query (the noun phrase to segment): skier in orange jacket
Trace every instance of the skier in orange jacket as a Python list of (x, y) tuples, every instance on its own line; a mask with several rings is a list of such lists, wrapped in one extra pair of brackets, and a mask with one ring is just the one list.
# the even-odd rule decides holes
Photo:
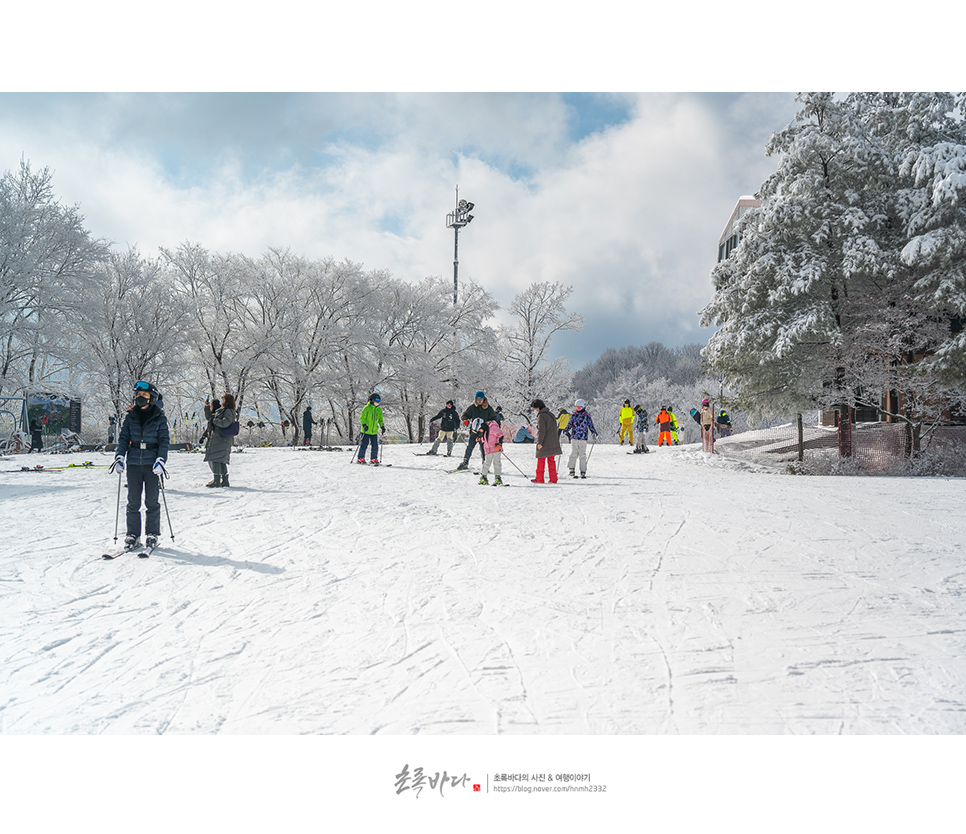
[(666, 406), (663, 406), (656, 418), (656, 422), (659, 427), (659, 435), (658, 446), (665, 445), (673, 445), (673, 442), (671, 433), (672, 417)]

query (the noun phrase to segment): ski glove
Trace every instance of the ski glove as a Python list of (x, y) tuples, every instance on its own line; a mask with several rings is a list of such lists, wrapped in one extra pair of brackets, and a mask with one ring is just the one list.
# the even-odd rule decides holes
[(385, 435), (385, 426), (381, 426), (380, 429), (381, 434)]
[(363, 433), (365, 434), (369, 434), (369, 428), (366, 424), (362, 424)]
[(165, 463), (165, 459), (158, 457), (155, 462), (152, 470), (155, 475), (161, 477), (166, 477), (167, 473), (164, 465)]
[(111, 465), (109, 469), (110, 473), (118, 472), (119, 474), (123, 473), (125, 464), (125, 456), (117, 456), (114, 461)]

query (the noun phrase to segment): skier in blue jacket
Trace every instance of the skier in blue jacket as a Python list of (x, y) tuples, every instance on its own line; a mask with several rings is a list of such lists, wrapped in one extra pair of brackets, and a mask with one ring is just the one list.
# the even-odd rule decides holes
[(586, 478), (587, 462), (587, 446), (589, 433), (593, 434), (596, 440), (598, 434), (590, 416), (586, 409), (586, 402), (582, 399), (578, 399), (575, 403), (574, 410), (564, 431), (571, 440), (572, 450), (568, 462), (569, 476), (577, 478), (576, 467), (579, 461), (581, 478)]

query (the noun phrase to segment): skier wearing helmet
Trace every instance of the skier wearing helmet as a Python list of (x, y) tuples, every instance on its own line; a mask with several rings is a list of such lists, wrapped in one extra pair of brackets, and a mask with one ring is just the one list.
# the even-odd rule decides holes
[(564, 432), (570, 439), (572, 448), (568, 463), (569, 474), (572, 478), (577, 478), (576, 469), (578, 461), (580, 465), (580, 477), (586, 479), (588, 432), (592, 433), (596, 439), (598, 435), (591, 418), (586, 409), (586, 403), (582, 398), (575, 401), (574, 408)]
[(134, 384), (134, 403), (127, 412), (119, 434), (115, 460), (110, 470), (127, 474), (128, 497), (126, 511), (126, 525), (125, 548), (132, 550), (141, 546), (140, 538), (142, 529), (141, 510), (143, 494), (145, 513), (144, 527), (146, 548), (157, 547), (160, 534), (161, 512), (159, 497), (161, 484), (160, 478), (166, 476), (165, 464), (169, 448), (169, 432), (167, 420), (163, 410), (163, 400), (157, 388), (150, 383), (139, 381)]
[(379, 465), (378, 450), (378, 432), (385, 433), (384, 416), (380, 405), (381, 399), (380, 394), (374, 393), (369, 398), (367, 404), (362, 410), (360, 417), (361, 437), (361, 444), (357, 456), (357, 463), (365, 464), (366, 449), (370, 448), (370, 464)]

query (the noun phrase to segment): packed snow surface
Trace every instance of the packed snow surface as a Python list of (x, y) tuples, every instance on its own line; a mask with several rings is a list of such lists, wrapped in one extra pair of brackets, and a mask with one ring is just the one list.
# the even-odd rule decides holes
[(209, 472), (199, 453), (171, 453), (165, 497), (175, 540), (162, 509), (162, 547), (150, 559), (100, 557), (112, 549), (119, 478), (102, 469), (19, 472), (20, 465), (108, 464), (109, 454), (13, 456), (0, 461), (0, 727), (4, 734), (945, 734), (966, 732), (966, 525), (961, 478), (796, 477), (682, 446), (634, 456), (615, 444), (594, 446), (586, 481), (566, 478), (566, 444), (560, 484), (533, 485), (533, 445), (507, 445), (503, 489), (478, 484), (479, 456), (468, 473), (449, 473), (459, 458), (413, 456), (427, 446), (389, 445), (381, 468), (354, 465), (352, 453), (272, 448), (234, 451), (229, 489), (206, 489)]

